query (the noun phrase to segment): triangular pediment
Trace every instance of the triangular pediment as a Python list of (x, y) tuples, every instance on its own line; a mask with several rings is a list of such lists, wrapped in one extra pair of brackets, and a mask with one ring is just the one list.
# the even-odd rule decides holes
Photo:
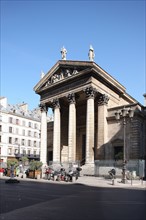
[(75, 61), (58, 61), (48, 72), (38, 83), (34, 88), (35, 92), (41, 91), (46, 89), (50, 87), (52, 87), (57, 84), (65, 81), (76, 76), (76, 75), (84, 73), (90, 70), (91, 70), (92, 67), (91, 62)]

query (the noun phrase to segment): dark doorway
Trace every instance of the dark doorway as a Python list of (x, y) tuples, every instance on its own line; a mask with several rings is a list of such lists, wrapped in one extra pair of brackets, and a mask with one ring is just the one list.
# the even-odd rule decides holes
[(114, 159), (117, 160), (122, 160), (123, 158), (123, 146), (115, 146), (114, 149)]
[(82, 135), (82, 165), (86, 164), (85, 163), (86, 153), (86, 135), (84, 135), (86, 134)]

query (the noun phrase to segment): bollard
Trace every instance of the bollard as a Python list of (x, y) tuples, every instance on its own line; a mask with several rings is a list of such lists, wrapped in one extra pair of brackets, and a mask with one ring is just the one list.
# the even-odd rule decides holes
[(57, 179), (57, 175), (54, 175), (54, 181), (58, 180)]
[(72, 176), (72, 182), (75, 182), (76, 181), (76, 177), (74, 176)]
[(113, 177), (112, 181), (112, 185), (115, 185), (115, 179)]

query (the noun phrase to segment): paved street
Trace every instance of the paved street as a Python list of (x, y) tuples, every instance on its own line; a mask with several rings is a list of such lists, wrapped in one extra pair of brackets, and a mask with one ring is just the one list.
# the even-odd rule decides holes
[(146, 203), (146, 196), (145, 185), (138, 185), (138, 182), (133, 183), (133, 186), (130, 185), (124, 186), (119, 183), (116, 185), (111, 185), (111, 181), (93, 177), (80, 177), (79, 180), (74, 183), (67, 183), (42, 180), (28, 180), (20, 179), (20, 183), (10, 184), (6, 184), (4, 177), (0, 181), (0, 197), (1, 205), (0, 212), (1, 210), (0, 220), (70, 220), (108, 220), (144, 220), (146, 216), (146, 211), (145, 207)]

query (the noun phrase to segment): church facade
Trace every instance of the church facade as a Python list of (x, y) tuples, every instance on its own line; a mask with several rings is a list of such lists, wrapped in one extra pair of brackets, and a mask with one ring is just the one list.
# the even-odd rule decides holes
[[(122, 85), (102, 68), (94, 62), (94, 52), (92, 46), (89, 51), (89, 61), (80, 61), (66, 60), (66, 54), (64, 54), (62, 49), (62, 60), (59, 60), (41, 79), (34, 88), (34, 90), (40, 97), (41, 121), (41, 146), (40, 159), (44, 165), (49, 163), (50, 161), (57, 162), (67, 162), (80, 161), (81, 164), (93, 164), (95, 160), (99, 160), (122, 159), (124, 154), (126, 160), (135, 159), (146, 159), (146, 107), (137, 102), (137, 101), (126, 92), (126, 88)], [(54, 115), (54, 122), (46, 122), (48, 108), (52, 108)], [(119, 113), (119, 118), (114, 117)]]

